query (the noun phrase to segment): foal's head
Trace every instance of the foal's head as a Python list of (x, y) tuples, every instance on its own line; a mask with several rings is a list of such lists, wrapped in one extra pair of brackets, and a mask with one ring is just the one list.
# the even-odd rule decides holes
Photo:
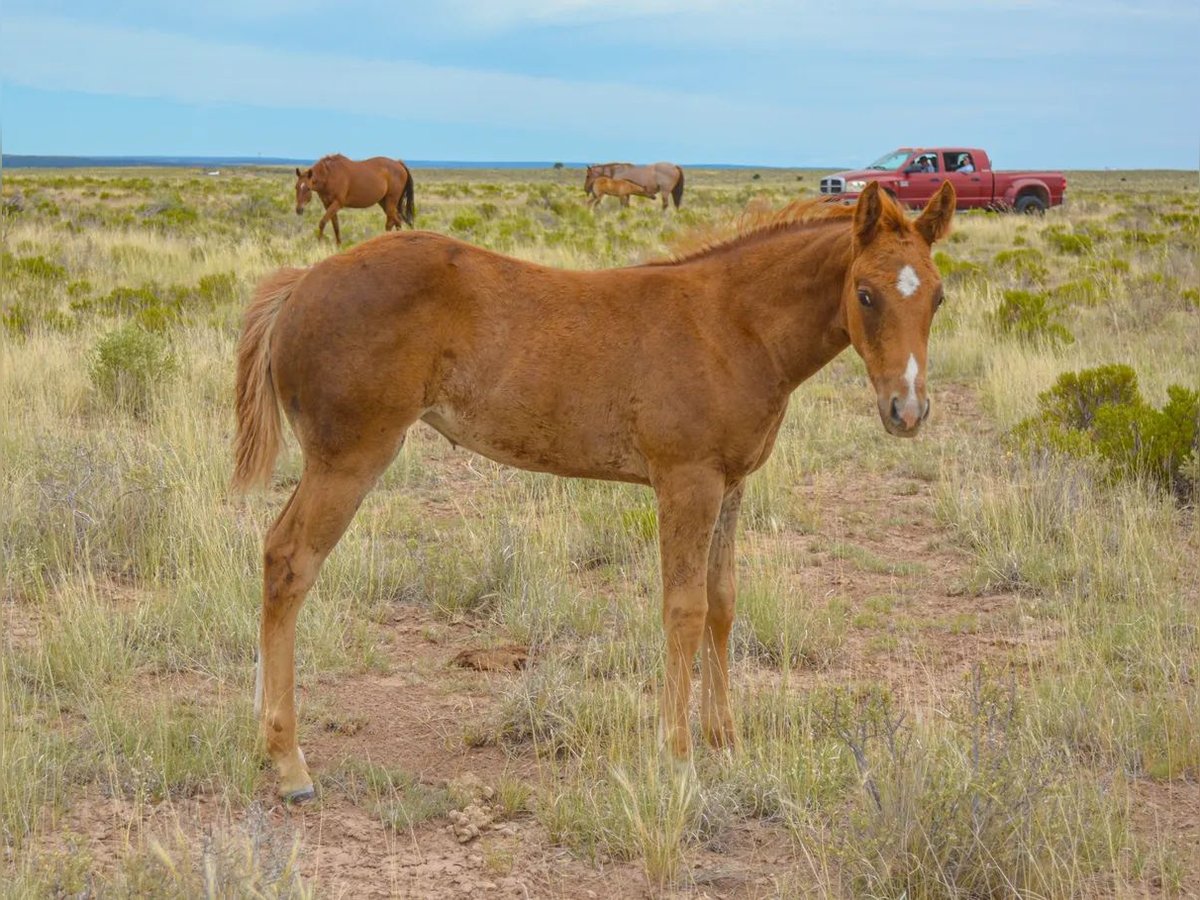
[(313, 168), (302, 171), (297, 166), (295, 170), (297, 178), (295, 187), (296, 199), (296, 205), (295, 210), (298, 215), (302, 214), (304, 208), (311, 199), (312, 193), (315, 188)]
[(843, 288), (842, 305), (851, 342), (864, 361), (877, 394), (879, 411), (884, 426), (891, 435), (913, 437), (931, 410), (926, 392), (927, 346), (932, 317), (944, 299), (940, 276), (931, 258), (931, 245), (948, 233), (956, 202), (954, 187), (946, 181), (915, 220), (908, 219), (894, 201), (873, 182), (861, 193), (853, 217), (852, 261)]

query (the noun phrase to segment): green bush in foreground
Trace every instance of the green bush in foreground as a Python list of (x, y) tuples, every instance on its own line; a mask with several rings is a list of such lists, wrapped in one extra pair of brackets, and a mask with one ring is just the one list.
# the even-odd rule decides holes
[(1005, 290), (1002, 303), (992, 314), (992, 321), (999, 332), (1029, 343), (1041, 343), (1051, 346), (1074, 343), (1075, 338), (1069, 329), (1057, 320), (1058, 310), (1045, 293), (1035, 293), (1023, 290)]
[(177, 369), (177, 362), (165, 338), (146, 330), (140, 326), (131, 324), (106, 334), (97, 343), (92, 352), (89, 373), (93, 385), (101, 397), (137, 415), (144, 414), (149, 407), (156, 385), (170, 379)]
[(1040, 414), (1022, 421), (1012, 434), (1019, 446), (1043, 448), (1079, 457), (1099, 458), (1114, 478), (1139, 477), (1154, 481), (1186, 502), (1194, 494), (1200, 473), (1197, 426), (1200, 419), (1200, 392), (1175, 385), (1168, 388), (1168, 402), (1159, 410), (1146, 403), (1139, 392), (1135, 370), (1127, 366), (1116, 364), (1061, 375), (1051, 389), (1039, 395)]

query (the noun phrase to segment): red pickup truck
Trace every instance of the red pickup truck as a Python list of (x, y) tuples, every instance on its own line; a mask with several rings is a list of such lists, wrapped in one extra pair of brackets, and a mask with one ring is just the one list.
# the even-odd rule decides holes
[(921, 207), (928, 201), (944, 181), (952, 181), (956, 190), (958, 208), (1009, 209), (1024, 213), (1040, 213), (1063, 202), (1067, 179), (1059, 172), (993, 171), (987, 153), (979, 148), (939, 147), (935, 148), (899, 148), (863, 169), (836, 173), (821, 180), (820, 192), (825, 195), (853, 198), (872, 181), (877, 181), (883, 189), (906, 206)]

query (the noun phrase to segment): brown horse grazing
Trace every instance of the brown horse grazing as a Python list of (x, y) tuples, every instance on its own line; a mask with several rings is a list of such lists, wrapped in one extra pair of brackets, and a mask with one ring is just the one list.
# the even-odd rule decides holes
[(661, 193), (663, 211), (668, 208), (668, 195), (672, 198), (676, 209), (681, 205), (684, 186), (684, 174), (682, 168), (676, 164), (665, 162), (659, 162), (649, 165), (635, 165), (628, 163), (607, 163), (588, 166), (586, 171), (584, 188), (586, 193), (592, 194), (595, 179), (599, 177), (615, 177), (632, 181), (651, 192), (651, 196)]
[(340, 246), (340, 232), (337, 214), (342, 207), (363, 208), (378, 204), (383, 208), (386, 217), (385, 230), (401, 229), (401, 218), (413, 228), (413, 180), (410, 170), (403, 162), (383, 157), (375, 157), (361, 161), (351, 160), (339, 154), (324, 156), (304, 172), (296, 167), (296, 214), (301, 214), (315, 191), (326, 209), (318, 227), (318, 235), (323, 238), (325, 223), (332, 221), (336, 242)]
[(428, 232), (379, 237), (305, 269), (281, 269), (261, 282), (246, 315), (237, 358), (236, 490), (269, 480), (281, 444), (283, 408), (303, 452), (303, 476), (265, 538), (258, 696), (267, 748), (278, 769), (282, 796), (294, 800), (313, 796), (312, 783), (295, 735), (294, 652), (296, 615), (319, 569), (415, 422), (424, 421), (455, 443), (507, 464), (559, 475), (649, 484), (657, 496), (667, 658), (661, 710), (662, 736), (678, 760), (691, 754), (688, 709), (694, 654), (701, 654), (701, 722), (706, 740), (721, 747), (736, 742), (728, 689), (727, 649), (735, 602), (734, 538), (745, 478), (767, 460), (795, 388), (851, 344), (865, 362), (884, 428), (893, 435), (913, 437), (930, 412), (925, 383), (928, 334), (943, 291), (930, 246), (949, 231), (956, 195), (948, 181), (913, 221), (872, 182), (853, 207), (798, 204), (742, 235), (671, 261), (600, 271), (565, 271), (527, 263)]
[(645, 188), (637, 183), (624, 179), (612, 178), (605, 176), (597, 176), (591, 183), (591, 195), (586, 203), (594, 211), (605, 195), (616, 196), (623, 207), (628, 207), (630, 196), (635, 195), (653, 198), (657, 192)]

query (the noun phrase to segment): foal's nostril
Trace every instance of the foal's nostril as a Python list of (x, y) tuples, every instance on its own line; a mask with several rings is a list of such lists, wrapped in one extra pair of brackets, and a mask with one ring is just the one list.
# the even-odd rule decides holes
[(924, 409), (921, 416), (921, 420), (922, 422), (928, 419), (931, 411), (931, 402), (927, 397)]
[(897, 397), (893, 396), (891, 400), (890, 409), (890, 417), (893, 424), (903, 427), (904, 423), (900, 415), (899, 403)]

